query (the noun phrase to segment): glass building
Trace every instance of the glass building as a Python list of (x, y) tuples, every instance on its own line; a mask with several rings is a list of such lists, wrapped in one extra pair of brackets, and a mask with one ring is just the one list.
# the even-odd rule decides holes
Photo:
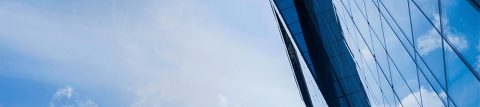
[(474, 107), (480, 107), (480, 22), (479, 0), (272, 0), (271, 3), (273, 11), (279, 26), (280, 32), (285, 43), (298, 86), (307, 107), (318, 106), (383, 106), (416, 106), (421, 107), (425, 106)]
[(469, 0), (469, 1), (480, 13), (480, 0)]
[[(369, 106), (368, 98), (358, 74), (355, 64), (348, 49), (347, 45), (344, 40), (341, 27), (338, 19), (334, 11), (333, 2), (326, 0), (274, 0), (273, 9), (278, 21), (282, 36), (289, 52), (290, 59), (296, 76), (297, 82), (302, 93), (302, 96), (307, 106), (312, 106), (311, 96), (309, 90), (320, 90), (326, 103), (330, 106)], [(309, 71), (315, 84), (307, 84), (305, 78), (303, 71)], [(304, 62), (306, 66), (301, 66), (300, 62)], [(316, 89), (307, 85), (316, 85)], [(301, 67), (309, 69), (302, 70)], [(302, 60), (298, 60), (300, 56)]]

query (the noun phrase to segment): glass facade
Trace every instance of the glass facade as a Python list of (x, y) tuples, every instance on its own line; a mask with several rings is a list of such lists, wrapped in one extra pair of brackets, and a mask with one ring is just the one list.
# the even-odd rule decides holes
[(469, 1), (474, 7), (474, 8), (478, 9), (476, 10), (480, 12), (480, 0), (469, 0)]
[(480, 81), (478, 71), (480, 67), (480, 58), (478, 53), (480, 52), (480, 20), (478, 20), (480, 14), (468, 0), (349, 0), (333, 0), (336, 12), (339, 17), (345, 37), (357, 65), (358, 70), (367, 91), (371, 104), (379, 106), (438, 106), (461, 107), (476, 107), (480, 106)]
[[(310, 101), (305, 101), (310, 94), (317, 94), (320, 92), (328, 106), (359, 106), (370, 106), (367, 95), (363, 87), (354, 62), (346, 44), (344, 40), (341, 27), (333, 6), (332, 1), (326, 0), (274, 0), (274, 10), (279, 19), (280, 29), (285, 28), (289, 31), (281, 32), (284, 37), (292, 38), (295, 45), (303, 60), (306, 66), (311, 75), (305, 75), (306, 77), (311, 76), (314, 81), (312, 85), (316, 85), (317, 89), (306, 86), (308, 90), (320, 90), (313, 93), (306, 93), (302, 92), (302, 96), (307, 106), (311, 106)], [(300, 90), (303, 90), (301, 86), (302, 82), (298, 81), (310, 81), (306, 79), (300, 79), (296, 75)], [(296, 66), (295, 62), (291, 62), (293, 66)], [(286, 41), (287, 50), (289, 46)], [(292, 61), (292, 56), (289, 57)], [(319, 99), (318, 97), (312, 99)]]
[[(296, 58), (301, 64), (303, 80), (297, 78), (297, 82), (304, 80), (307, 93), (302, 92), (302, 96), (306, 96), (313, 100), (317, 99), (314, 94), (321, 93), (322, 97), (328, 106), (427, 106), (476, 107), (480, 106), (480, 73), (480, 21), (479, 0), (334, 0), (273, 0), (273, 7), (280, 26), (285, 30), (282, 35), (291, 39), (292, 48), (297, 51)], [(311, 87), (310, 83), (315, 84), (316, 88)], [(309, 82), (309, 76), (315, 82)], [(319, 90), (314, 93), (310, 90)]]

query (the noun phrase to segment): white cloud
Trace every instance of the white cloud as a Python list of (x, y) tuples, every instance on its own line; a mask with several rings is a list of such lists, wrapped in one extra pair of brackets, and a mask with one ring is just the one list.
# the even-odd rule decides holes
[(424, 36), (418, 38), (417, 41), (417, 46), (420, 54), (422, 55), (426, 55), (432, 51), (441, 47), (441, 45), (439, 45), (441, 42), (441, 38), (436, 35), (436, 32), (432, 29), (430, 30), (429, 30), (428, 34)]
[[(53, 67), (36, 67), (35, 72), (29, 71), (18, 71), (26, 78), (31, 78), (54, 84), (75, 84), (76, 87), (108, 93), (108, 95), (91, 94), (93, 98), (107, 98), (119, 106), (148, 107), (207, 107), (218, 106), (217, 94), (222, 93), (237, 103), (247, 107), (271, 107), (286, 106), (290, 107), (303, 105), (289, 68), (288, 61), (282, 45), (268, 1), (227, 1), (223, 0), (209, 1), (183, 0), (143, 0), (141, 1), (116, 1), (112, 3), (108, 1), (72, 1), (71, 6), (57, 7), (53, 10), (48, 10), (39, 6), (22, 5), (21, 3), (5, 13), (5, 17), (0, 17), (0, 23), (18, 23), (13, 26), (6, 24), (0, 24), (0, 28), (10, 29), (0, 31), (4, 35), (0, 36), (0, 44), (5, 44), (25, 54)], [(64, 88), (62, 100), (68, 99), (69, 88)], [(88, 9), (75, 4), (93, 4)], [(224, 17), (246, 17), (231, 21)], [(72, 88), (71, 99), (75, 99), (75, 93)], [(59, 7), (69, 12), (57, 12)], [(238, 22), (247, 27), (237, 26)], [(81, 100), (88, 104), (91, 100)], [(230, 12), (233, 10), (242, 12)], [(244, 12), (249, 14), (238, 14)]]
[(229, 102), (226, 96), (225, 96), (221, 94), (217, 94), (217, 97), (219, 100), (218, 106), (221, 107), (240, 107), (238, 105), (234, 105)]
[(366, 62), (371, 63), (373, 63), (374, 59), (374, 58), (371, 53), (367, 47), (365, 47), (360, 50), (360, 51), (364, 58), (365, 58)]
[(83, 98), (75, 94), (73, 87), (68, 86), (67, 87), (59, 89), (53, 96), (50, 102), (50, 107), (98, 107), (98, 105), (93, 101), (92, 100)]
[(65, 97), (69, 99), (72, 97), (73, 91), (74, 91), (72, 87), (68, 86), (67, 87), (59, 89), (54, 95), (54, 98), (58, 98)]
[[(419, 90), (421, 90), (421, 92), (423, 103), (424, 106), (433, 107), (443, 107), (443, 104), (439, 98), (436, 94), (435, 92), (425, 89), (423, 87)], [(406, 97), (401, 100), (401, 104), (402, 103), (404, 107), (419, 107), (418, 102), (416, 102), (415, 97), (419, 100), (420, 100), (419, 95), (420, 97), (420, 91), (417, 91), (412, 94), (407, 95)], [(445, 95), (444, 93), (440, 93), (441, 98), (442, 97), (445, 97)], [(399, 104), (398, 106), (400, 106)]]
[(228, 102), (226, 97), (220, 94), (217, 95), (217, 96), (219, 99), (220, 100), (218, 106), (221, 107), (228, 107)]
[[(441, 49), (441, 45), (442, 39), (435, 29), (433, 28), (432, 28), (428, 30), (425, 35), (417, 38), (417, 47), (419, 51), (420, 55), (427, 55), (431, 52), (438, 49)], [(448, 19), (447, 21), (445, 17), (444, 19), (444, 33), (450, 42), (460, 51), (467, 48), (468, 46), (468, 42), (463, 35), (459, 34), (453, 32), (453, 29), (447, 26), (448, 24)], [(439, 19), (438, 15), (435, 15), (435, 18), (434, 23), (435, 23), (437, 27), (439, 23)], [(449, 51), (453, 51), (449, 48), (448, 49)], [(447, 45), (449, 44), (445, 43), (446, 46), (449, 46)]]
[[(427, 35), (419, 37), (417, 40), (417, 46), (420, 54), (423, 55), (427, 55), (431, 52), (438, 49), (441, 49), (441, 40), (442, 40), (440, 36), (434, 29), (432, 29), (428, 31)], [(452, 32), (447, 32), (445, 33), (450, 41), (455, 47), (461, 51), (462, 50), (468, 47), (468, 43), (464, 36), (459, 35), (451, 33)], [(452, 51), (450, 48), (447, 50)], [(449, 44), (445, 43), (446, 46)]]

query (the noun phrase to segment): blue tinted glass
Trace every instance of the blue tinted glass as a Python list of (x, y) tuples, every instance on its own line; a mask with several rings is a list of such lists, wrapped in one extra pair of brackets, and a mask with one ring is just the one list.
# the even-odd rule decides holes
[(285, 22), (285, 23), (289, 24), (287, 23), (292, 23), (298, 21), (298, 16), (295, 8), (293, 7), (292, 7), (282, 10), (281, 11), (283, 17)]
[(280, 10), (290, 7), (294, 5), (293, 0), (276, 0), (276, 4), (278, 9)]
[(299, 22), (298, 21), (296, 22), (291, 23), (288, 25), (290, 29), (290, 31), (293, 35), (294, 34), (301, 33), (302, 31), (301, 27)]

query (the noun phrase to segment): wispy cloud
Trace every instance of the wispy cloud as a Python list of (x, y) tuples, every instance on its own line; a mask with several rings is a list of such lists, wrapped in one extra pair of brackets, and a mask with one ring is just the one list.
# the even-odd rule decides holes
[(374, 56), (373, 58), (372, 54), (367, 47), (364, 47), (363, 49), (362, 47), (360, 51), (363, 57), (364, 59), (365, 57), (366, 62), (370, 64), (372, 64), (374, 60)]
[[(432, 27), (432, 28), (428, 30), (424, 36), (418, 37), (417, 42), (417, 46), (420, 54), (423, 55), (427, 55), (431, 52), (435, 50), (443, 48), (441, 46), (442, 39), (437, 31)], [(453, 33), (454, 29), (449, 27), (448, 26), (448, 22), (447, 18), (443, 18), (444, 22), (444, 27), (445, 32), (444, 33), (447, 38), (455, 47), (461, 51), (462, 50), (467, 48), (468, 46), (468, 42), (465, 38), (465, 36), (454, 32)], [(439, 24), (440, 19), (438, 15), (433, 15), (435, 16), (434, 23), (438, 25), (436, 25), (437, 27)], [(450, 51), (452, 49), (448, 48), (449, 52)], [(447, 44), (445, 43), (445, 45), (449, 45)]]
[[(420, 54), (423, 55), (427, 55), (431, 52), (433, 51), (441, 48), (441, 40), (442, 40), (440, 36), (434, 29), (430, 29), (432, 30), (429, 30), (427, 35), (423, 36), (418, 38), (417, 42), (418, 42), (417, 46)], [(450, 41), (457, 49), (462, 50), (468, 47), (468, 43), (464, 36), (463, 36), (449, 32), (446, 32), (445, 34)], [(448, 48), (449, 51), (452, 51), (450, 50), (452, 49)], [(446, 47), (448, 44), (445, 43)]]
[[(1, 30), (0, 43), (18, 50), (31, 57), (41, 59), (42, 63), (52, 65), (52, 68), (44, 67), (37, 67), (35, 71), (20, 71), (25, 78), (32, 78), (54, 84), (73, 84), (77, 87), (86, 88), (98, 91), (105, 91), (114, 94), (104, 95), (91, 94), (93, 98), (109, 98), (116, 104), (137, 107), (182, 107), (186, 106), (205, 107), (218, 106), (218, 99), (216, 95), (220, 92), (232, 99), (240, 99), (235, 102), (249, 107), (282, 106), (297, 106), (302, 104), (290, 70), (285, 53), (276, 29), (275, 21), (271, 13), (268, 1), (259, 2), (255, 0), (245, 1), (228, 1), (228, 6), (225, 0), (207, 1), (185, 0), (144, 0), (140, 1), (67, 1), (69, 6), (57, 5), (52, 2), (38, 3), (18, 3), (17, 8), (12, 8), (5, 13), (5, 17), (0, 17), (0, 23), (14, 23), (12, 24), (0, 24), (0, 28), (10, 28), (6, 30)], [(53, 105), (65, 104), (61, 101), (75, 99), (75, 93), (73, 89), (67, 87), (60, 91), (62, 97), (54, 98)], [(231, 21), (226, 21), (221, 17), (246, 17)], [(89, 4), (89, 8), (76, 4)], [(250, 25), (243, 28), (237, 24)], [(48, 4), (48, 6), (34, 6), (40, 4)], [(98, 104), (105, 104), (102, 99)], [(246, 8), (241, 11), (237, 8)], [(84, 103), (90, 101), (83, 99)], [(238, 14), (242, 12), (249, 14)], [(241, 12), (231, 12), (233, 10)]]
[(75, 93), (73, 88), (69, 86), (63, 88), (61, 88), (54, 94), (52, 98), (50, 103), (50, 107), (98, 107), (98, 105), (93, 101), (92, 100), (83, 98)]
[[(435, 92), (425, 89), (422, 87), (420, 90), (408, 95), (401, 100), (401, 104), (402, 103), (404, 107), (417, 107), (419, 106), (415, 99), (416, 97), (420, 102), (420, 94), (422, 95), (423, 105), (430, 107), (443, 107), (443, 104), (439, 98), (436, 94)], [(440, 93), (441, 98), (442, 97), (445, 97), (445, 93)]]
[(219, 100), (218, 106), (221, 107), (241, 107), (238, 105), (232, 104), (227, 98), (227, 97), (222, 94), (217, 94), (217, 97)]

